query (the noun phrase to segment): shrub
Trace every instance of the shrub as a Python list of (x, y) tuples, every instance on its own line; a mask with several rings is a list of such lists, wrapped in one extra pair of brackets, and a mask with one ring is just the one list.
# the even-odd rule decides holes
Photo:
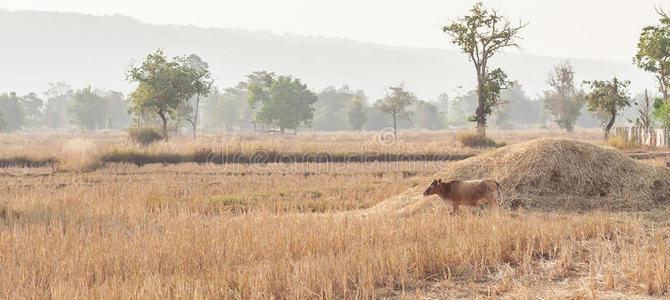
[(162, 139), (162, 135), (155, 129), (151, 128), (132, 128), (128, 130), (130, 140), (136, 143), (146, 146)]
[(479, 148), (496, 147), (500, 147), (505, 146), (505, 143), (497, 143), (492, 139), (486, 136), (482, 136), (475, 132), (464, 131), (457, 134), (456, 139), (464, 145), (468, 147)]
[(630, 149), (637, 148), (635, 141), (634, 143), (635, 138), (629, 140), (625, 137), (621, 135), (611, 135), (606, 142), (606, 145), (620, 150)]

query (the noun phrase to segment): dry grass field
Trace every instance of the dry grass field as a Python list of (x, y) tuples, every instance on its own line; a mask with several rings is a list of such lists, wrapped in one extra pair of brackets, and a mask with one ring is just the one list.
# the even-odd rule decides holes
[[(460, 216), (450, 218), (448, 205), (438, 205), (409, 215), (369, 209), (396, 195), (424, 186), (433, 175), (454, 163), (447, 161), (372, 161), (363, 163), (329, 162), (230, 164), (201, 163), (157, 164), (100, 163), (101, 154), (129, 150), (156, 153), (186, 153), (204, 148), (252, 151), (263, 150), (303, 152), (312, 151), (343, 152), (364, 150), (395, 153), (418, 152), (474, 154), (487, 153), (492, 150), (464, 148), (456, 143), (453, 132), (405, 132), (397, 142), (386, 143), (374, 133), (313, 133), (282, 137), (244, 135), (204, 136), (195, 142), (183, 136), (145, 149), (128, 143), (121, 134), (73, 135), (69, 134), (51, 135), (24, 134), (0, 136), (0, 159), (11, 160), (21, 156), (36, 159), (55, 158), (59, 162), (33, 168), (12, 166), (0, 168), (0, 271), (0, 298), (354, 298), (588, 298), (624, 298), (669, 297), (670, 285), (670, 207), (644, 211), (557, 211), (465, 209)], [(558, 131), (490, 132), (496, 140), (514, 144), (544, 136), (569, 137), (600, 144), (599, 131), (580, 131), (568, 136)], [(654, 158), (650, 164), (661, 165), (662, 158)]]

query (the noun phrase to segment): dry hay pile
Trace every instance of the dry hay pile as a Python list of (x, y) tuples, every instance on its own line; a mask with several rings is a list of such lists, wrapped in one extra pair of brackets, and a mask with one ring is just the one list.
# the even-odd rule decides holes
[[(602, 210), (620, 210), (627, 211), (652, 209), (670, 203), (670, 172), (665, 169), (640, 163), (616, 150), (584, 142), (564, 139), (539, 139), (525, 143), (508, 146), (451, 164), (433, 177), (448, 180), (490, 179), (498, 181), (501, 185), (504, 197), (504, 206), (513, 208), (518, 206), (535, 210), (560, 210), (583, 211), (595, 209)], [(420, 193), (430, 182), (426, 182), (425, 186), (419, 186), (372, 207), (370, 211), (408, 213), (445, 206), (437, 196), (423, 197)]]

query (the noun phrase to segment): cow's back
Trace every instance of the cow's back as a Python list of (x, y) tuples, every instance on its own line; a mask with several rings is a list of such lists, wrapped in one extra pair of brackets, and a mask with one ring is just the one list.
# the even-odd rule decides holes
[(453, 183), (451, 199), (453, 201), (468, 205), (475, 205), (481, 199), (489, 193), (496, 190), (496, 183), (492, 181), (488, 180), (470, 180), (468, 181), (457, 181)]

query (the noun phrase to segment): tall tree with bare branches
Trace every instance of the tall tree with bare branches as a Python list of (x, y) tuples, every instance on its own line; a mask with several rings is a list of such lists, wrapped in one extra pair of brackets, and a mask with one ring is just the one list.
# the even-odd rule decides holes
[(509, 19), (498, 14), (497, 10), (485, 8), (481, 2), (474, 5), (469, 15), (459, 19), (448, 26), (443, 26), (443, 31), (452, 37), (452, 43), (460, 48), (463, 52), (469, 56), (469, 60), (474, 64), (476, 71), (478, 86), (477, 84), (478, 104), (475, 113), (471, 120), (477, 124), (477, 130), (480, 135), (485, 136), (487, 116), (491, 114), (494, 108), (501, 103), (500, 98), (500, 91), (512, 85), (507, 79), (507, 75), (499, 68), (489, 70), (489, 60), (497, 53), (508, 47), (518, 47), (519, 32), (528, 24), (513, 25)]
[(644, 95), (644, 99), (638, 103), (639, 102), (635, 102), (635, 104), (638, 108), (638, 117), (636, 121), (644, 128), (645, 132), (648, 132), (650, 126), (652, 122), (652, 115), (653, 105), (650, 100), (647, 89), (645, 89)]
[(199, 121), (199, 110), (201, 97), (206, 97), (210, 95), (212, 91), (212, 86), (214, 82), (211, 78), (208, 63), (204, 61), (198, 56), (196, 54), (192, 54), (186, 58), (185, 64), (190, 70), (189, 74), (191, 75), (191, 83), (194, 95), (194, 103), (191, 104), (190, 101), (186, 101), (186, 105), (188, 108), (188, 116), (186, 119), (192, 126), (192, 135), (194, 139), (197, 137), (197, 129)]
[(567, 61), (557, 65), (556, 64), (548, 76), (547, 82), (553, 89), (545, 92), (544, 101), (545, 109), (549, 111), (552, 115), (556, 124), (568, 132), (572, 132), (575, 124), (581, 114), (581, 110), (584, 104), (583, 92), (576, 90), (574, 83), (574, 67)]

